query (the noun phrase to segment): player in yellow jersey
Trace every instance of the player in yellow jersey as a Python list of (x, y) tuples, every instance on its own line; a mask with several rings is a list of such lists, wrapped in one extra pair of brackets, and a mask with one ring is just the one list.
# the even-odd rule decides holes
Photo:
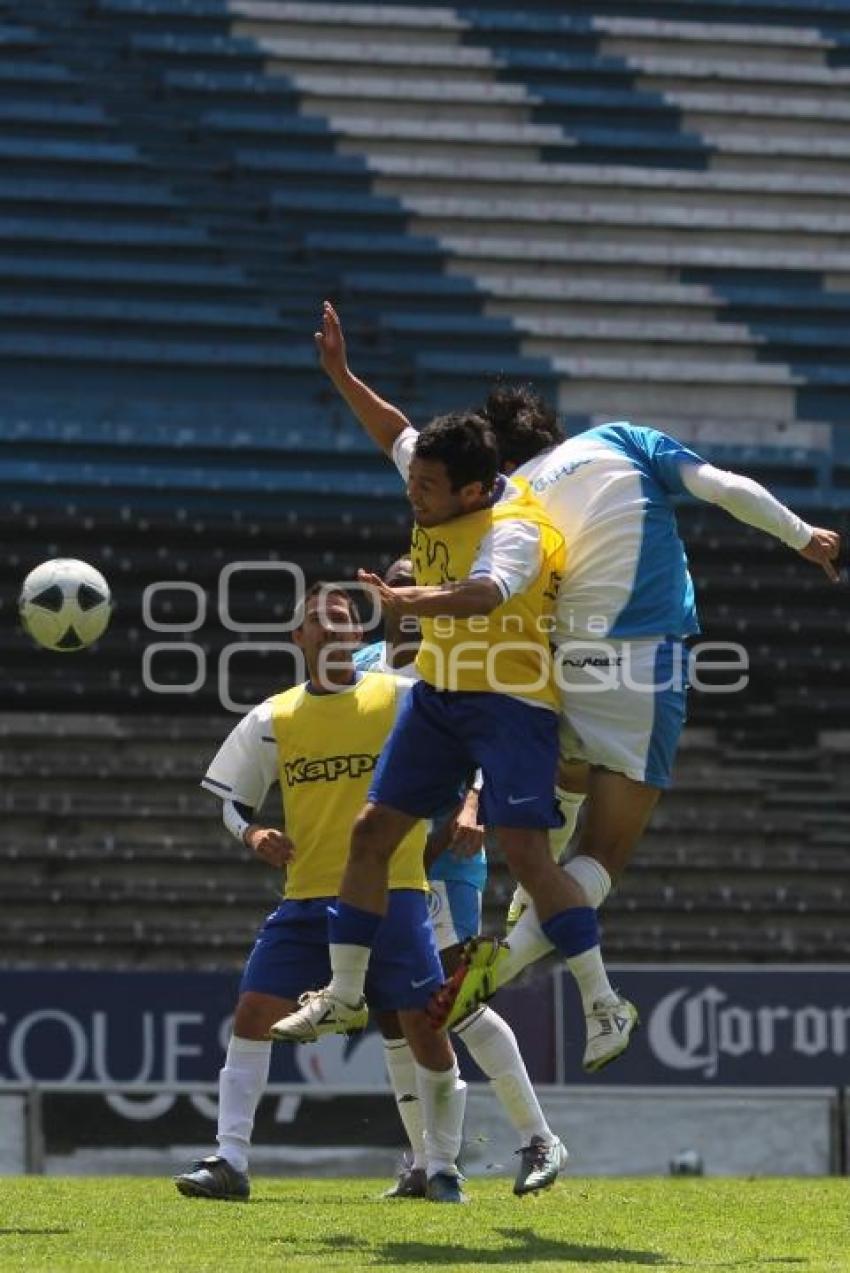
[[(307, 993), (323, 985), (329, 976), (328, 911), (333, 908), (346, 860), (351, 826), (366, 794), (381, 749), (409, 695), (410, 682), (398, 676), (356, 672), (351, 655), (363, 636), (346, 593), (319, 585), (308, 591), (294, 639), (305, 654), (309, 681), (269, 699), (242, 719), (216, 755), (202, 785), (223, 800), (225, 824), (264, 861), (287, 868), (283, 903), (266, 919), (244, 970), (226, 1062), (220, 1077), (218, 1152), (175, 1178), (179, 1192), (195, 1197), (242, 1199), (249, 1197), (248, 1153), (256, 1108), (268, 1078), (273, 1022), (295, 1009)], [(442, 981), (442, 969), (430, 917), (423, 863), (427, 826), (415, 819), (406, 830), (390, 869), (388, 909), (375, 939), (374, 957), (365, 986), (373, 1009), (397, 1012), (415, 1061), (417, 1091), (425, 1127), (427, 1197), (440, 1202), (463, 1202), (456, 1165), (466, 1093), (446, 1032), (435, 1033), (424, 1010), (428, 997)], [(251, 819), (275, 779), (281, 784), (286, 832), (255, 824)], [(364, 1027), (369, 1013), (362, 998), (352, 1016), (352, 1028)]]
[[(495, 441), (483, 419), (463, 412), (430, 422), (417, 436), (406, 466), (407, 488), (415, 519), (411, 553), (417, 585), (393, 590), (376, 577), (361, 572), (391, 614), (419, 617), (424, 635), (416, 666), (420, 677), (383, 753), (366, 804), (354, 827), (348, 866), (330, 925), (332, 982), (276, 1027), (281, 1037), (300, 1039), (348, 1027), (361, 995), (373, 938), (386, 907), (387, 866), (414, 821), (443, 807), (471, 767), (481, 768), (484, 778), (479, 817), (494, 830), (512, 873), (532, 897), (547, 937), (564, 956), (575, 975), (594, 982), (595, 997), (620, 1002), (607, 980), (601, 957), (597, 919), (580, 885), (555, 865), (549, 851), (547, 829), (561, 824), (553, 797), (558, 754), (557, 704), (549, 645), (558, 582), (565, 563), (565, 542), (523, 481), (508, 483), (499, 477)], [(384, 448), (390, 451), (399, 431), (388, 429)]]

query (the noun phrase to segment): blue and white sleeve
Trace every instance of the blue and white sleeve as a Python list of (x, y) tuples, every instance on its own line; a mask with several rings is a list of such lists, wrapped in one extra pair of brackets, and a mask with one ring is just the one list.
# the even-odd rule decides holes
[(655, 429), (640, 430), (652, 474), (667, 493), (680, 495), (688, 493), (683, 477), (683, 470), (691, 466), (705, 464), (704, 458), (678, 440)]

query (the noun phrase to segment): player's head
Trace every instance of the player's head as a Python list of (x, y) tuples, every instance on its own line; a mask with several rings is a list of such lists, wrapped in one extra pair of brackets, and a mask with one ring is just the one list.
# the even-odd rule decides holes
[[(401, 619), (387, 611), (384, 615), (384, 635), (388, 647), (393, 647), (397, 660), (392, 666), (404, 666), (413, 661), (421, 642), (421, 631), (418, 620), (411, 615)], [(415, 586), (415, 578), (411, 559), (406, 556), (394, 561), (387, 569), (383, 577), (386, 584), (392, 588)]]
[(510, 385), (500, 381), (491, 390), (481, 411), (497, 440), (502, 470), (509, 473), (541, 452), (564, 441), (564, 434), (558, 423), (554, 408), (529, 385)]
[(303, 651), (311, 679), (330, 680), (345, 680), (353, 674), (352, 652), (362, 641), (362, 631), (359, 614), (352, 598), (345, 590), (334, 584), (317, 582), (308, 589), (296, 610), (293, 640)]
[(459, 412), (434, 418), (418, 435), (408, 474), (407, 491), (417, 522), (424, 527), (433, 526), (486, 506), (490, 500), (499, 465), (497, 445), (491, 429), (481, 416), (472, 412)]
[(403, 556), (392, 562), (385, 572), (383, 577), (384, 581), (388, 586), (393, 588), (411, 586), (415, 586), (415, 579), (412, 562), (409, 556)]

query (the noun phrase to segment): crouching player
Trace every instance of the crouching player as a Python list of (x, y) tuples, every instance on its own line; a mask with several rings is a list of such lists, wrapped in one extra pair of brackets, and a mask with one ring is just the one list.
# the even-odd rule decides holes
[[(270, 1027), (329, 979), (328, 909), (333, 907), (346, 862), (351, 826), (363, 802), (378, 758), (411, 684), (400, 677), (356, 672), (351, 653), (362, 638), (351, 601), (345, 592), (317, 585), (307, 593), (294, 639), (304, 652), (309, 680), (258, 705), (237, 725), (215, 757), (202, 785), (223, 800), (226, 826), (264, 861), (287, 868), (284, 900), (263, 925), (244, 970), (226, 1062), (219, 1077), (218, 1152), (174, 1179), (179, 1191), (187, 1196), (221, 1199), (248, 1199), (248, 1158), (255, 1113), (268, 1078), (271, 1054)], [(429, 911), (423, 863), (427, 825), (420, 821), (411, 826), (391, 864), (389, 906), (378, 933), (365, 989), (372, 1008), (396, 1012), (413, 1058), (416, 1091), (424, 1129), (426, 1196), (436, 1202), (464, 1202), (457, 1166), (466, 1093), (446, 1032), (435, 1032), (423, 1008), (443, 976)], [(282, 789), (286, 834), (251, 822), (275, 779)], [(369, 1012), (361, 999), (353, 1028), (363, 1028)]]

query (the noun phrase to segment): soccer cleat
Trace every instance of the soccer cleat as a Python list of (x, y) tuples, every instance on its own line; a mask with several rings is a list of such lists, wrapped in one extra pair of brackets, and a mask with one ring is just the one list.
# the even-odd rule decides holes
[(547, 1143), (542, 1136), (534, 1136), (528, 1145), (516, 1151), (520, 1156), (520, 1163), (515, 1180), (513, 1191), (515, 1195), (520, 1196), (549, 1188), (555, 1181), (559, 1173), (567, 1164), (568, 1152), (559, 1138)]
[(434, 1029), (450, 1028), (470, 1014), (479, 1005), (494, 995), (502, 983), (497, 976), (499, 967), (509, 958), (510, 949), (497, 938), (473, 938), (465, 945), (459, 966), (448, 980), (431, 998), (426, 1006), (426, 1011)]
[(525, 890), (518, 884), (511, 899), (506, 919), (506, 930), (510, 932), (528, 908), (531, 903), (531, 899)]
[(248, 1174), (235, 1170), (225, 1158), (218, 1156), (210, 1156), (195, 1163), (190, 1170), (173, 1178), (179, 1192), (188, 1197), (235, 1201), (247, 1201), (250, 1195), (250, 1184)]
[(587, 1042), (583, 1060), (583, 1069), (589, 1073), (596, 1072), (620, 1056), (628, 1046), (633, 1032), (639, 1024), (638, 1010), (626, 999), (619, 997), (615, 1003), (609, 1004), (599, 1001), (594, 1002), (591, 1012), (586, 1014)]
[(364, 997), (355, 1005), (350, 1005), (330, 994), (327, 987), (316, 991), (309, 991), (299, 996), (299, 1009), (274, 1023), (268, 1032), (273, 1040), (303, 1043), (313, 1042), (327, 1034), (347, 1034), (364, 1029), (368, 1023), (368, 1010)]
[(425, 1169), (412, 1167), (402, 1169), (395, 1185), (381, 1195), (385, 1199), (423, 1199), (427, 1197), (427, 1178)]
[(432, 1202), (462, 1204), (467, 1203), (469, 1200), (461, 1188), (462, 1177), (452, 1172), (439, 1172), (427, 1180), (426, 1193), (427, 1199)]

